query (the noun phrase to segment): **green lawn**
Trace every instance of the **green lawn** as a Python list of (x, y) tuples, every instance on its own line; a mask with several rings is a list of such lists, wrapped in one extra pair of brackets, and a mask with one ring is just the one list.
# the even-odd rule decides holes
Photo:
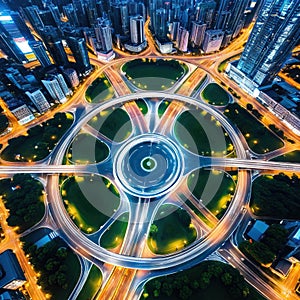
[(207, 85), (203, 91), (202, 94), (203, 99), (208, 103), (212, 105), (220, 106), (224, 106), (228, 104), (229, 102), (229, 96), (227, 92), (221, 87), (217, 84), (215, 83), (211, 83)]
[(146, 115), (148, 112), (148, 107), (146, 103), (143, 99), (139, 99), (135, 101), (138, 106), (143, 114), (144, 115)]
[(76, 225), (84, 232), (88, 233), (92, 233), (98, 230), (112, 215), (119, 205), (120, 201), (119, 198), (113, 190), (114, 189), (113, 185), (109, 183), (99, 176), (87, 176), (81, 177), (77, 176), (68, 178), (62, 185), (61, 192), (66, 209)]
[(246, 110), (244, 109), (236, 103), (232, 104), (229, 104), (225, 111), (225, 115), (239, 128), (246, 139), (250, 148), (256, 153), (261, 154), (269, 152), (277, 149), (283, 147), (283, 142), (277, 137), (260, 122)]
[(137, 59), (132, 61), (128, 62), (123, 66), (122, 71), (126, 73), (126, 76), (137, 88), (145, 90), (165, 90), (173, 86), (177, 81), (180, 78), (186, 73), (188, 69), (187, 66), (175, 60), (151, 59)]
[(129, 217), (128, 213), (124, 213), (116, 220), (114, 222), (110, 227), (102, 236), (100, 240), (100, 245), (105, 248), (108, 249), (112, 249), (122, 244), (126, 231), (128, 224), (128, 217)]
[[(160, 207), (156, 215), (154, 223), (157, 227), (158, 231), (152, 234), (150, 233), (148, 239), (148, 245), (151, 251), (157, 254), (167, 254), (175, 252), (181, 249), (190, 244), (196, 239), (197, 235), (196, 229), (193, 226), (190, 221), (186, 222), (185, 216), (189, 216), (187, 212), (173, 205), (166, 204)], [(180, 213), (182, 214), (180, 218)]]
[(116, 142), (120, 142), (126, 139), (131, 134), (132, 130), (132, 125), (129, 116), (126, 111), (120, 108), (115, 108), (117, 109), (111, 110), (103, 111), (99, 114), (91, 119), (88, 123), (90, 125), (97, 130), (110, 139)]
[(68, 151), (67, 156), (69, 160), (77, 164), (88, 164), (103, 161), (109, 154), (109, 149), (105, 144), (89, 134), (81, 133), (76, 136), (71, 145)]
[(288, 162), (300, 163), (300, 150), (297, 150), (290, 152), (276, 158), (272, 159), (273, 161)]
[(229, 138), (225, 136), (224, 132), (219, 122), (214, 119), (211, 115), (204, 111), (200, 110), (190, 110), (182, 113), (177, 120), (175, 124), (175, 133), (177, 138), (182, 145), (189, 150), (193, 152), (201, 155), (210, 156), (224, 156), (229, 153), (234, 149), (230, 143)]
[(91, 103), (100, 103), (106, 100), (111, 99), (114, 95), (114, 90), (110, 83), (106, 77), (105, 75), (102, 75), (96, 79), (89, 87), (86, 92), (85, 96), (87, 101)]
[(69, 128), (73, 122), (73, 116), (69, 113), (57, 113), (53, 118), (47, 121), (40, 125), (31, 128), (27, 131), (27, 135), (19, 136), (19, 137), (10, 139), (8, 142), (9, 145), (3, 150), (1, 154), (1, 158), (7, 161), (23, 161), (28, 162), (41, 160), (48, 156), (49, 154), (64, 134)]
[(94, 264), (90, 270), (88, 277), (82, 289), (77, 298), (77, 300), (92, 300), (96, 293), (100, 288), (102, 284), (102, 275), (101, 270), (99, 270)]
[(170, 101), (167, 101), (165, 100), (161, 102), (158, 108), (158, 114), (161, 119), (162, 116), (165, 112), (167, 108), (170, 104)]
[(205, 170), (201, 169), (200, 171), (196, 171), (189, 175), (188, 181), (188, 185), (193, 194), (197, 199), (201, 199), (203, 204), (217, 217), (221, 217), (225, 211), (234, 193), (235, 189), (235, 184), (231, 177), (227, 174), (221, 171), (213, 170)]

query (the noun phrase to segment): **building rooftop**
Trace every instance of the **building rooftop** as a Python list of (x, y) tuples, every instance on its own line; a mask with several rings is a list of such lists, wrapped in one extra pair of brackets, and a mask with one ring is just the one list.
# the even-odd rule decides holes
[(0, 279), (0, 288), (3, 288), (15, 280), (27, 281), (26, 280), (26, 279), (16, 256), (11, 249), (8, 249), (0, 254), (0, 266), (1, 270)]
[(268, 226), (265, 222), (258, 220), (257, 220), (252, 227), (248, 233), (248, 236), (255, 241), (258, 241), (261, 237), (266, 231), (268, 229), (269, 225)]
[(292, 262), (288, 261), (290, 260), (283, 259), (279, 261), (278, 261), (276, 265), (274, 266), (274, 270), (275, 270), (281, 274), (285, 277), (287, 276), (292, 266)]

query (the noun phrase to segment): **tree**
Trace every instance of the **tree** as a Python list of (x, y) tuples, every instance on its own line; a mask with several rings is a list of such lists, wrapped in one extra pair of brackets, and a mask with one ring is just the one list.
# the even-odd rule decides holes
[(247, 110), (252, 111), (253, 109), (253, 105), (249, 103), (248, 102), (246, 106)]
[(153, 224), (150, 226), (150, 235), (151, 237), (155, 235), (158, 231), (158, 229), (157, 225)]
[(226, 272), (222, 274), (221, 279), (221, 280), (225, 286), (228, 286), (232, 284), (232, 279), (233, 281), (232, 275), (227, 272)]
[(191, 295), (192, 295), (192, 291), (188, 286), (184, 286), (180, 291), (179, 294), (179, 298), (185, 300), (190, 299)]

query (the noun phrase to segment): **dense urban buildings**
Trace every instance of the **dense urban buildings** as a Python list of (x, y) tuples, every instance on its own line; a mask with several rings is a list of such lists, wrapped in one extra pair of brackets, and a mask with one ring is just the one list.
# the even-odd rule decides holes
[(300, 1), (295, 0), (0, 0), (0, 300), (64, 300), (199, 299), (300, 300), (300, 76)]

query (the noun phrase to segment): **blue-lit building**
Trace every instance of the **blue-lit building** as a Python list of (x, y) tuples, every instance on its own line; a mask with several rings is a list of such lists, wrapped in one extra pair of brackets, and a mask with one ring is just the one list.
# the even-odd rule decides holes
[(264, 85), (270, 83), (280, 70), (283, 64), (299, 40), (300, 32), (300, 4), (299, 0), (266, 0), (260, 10), (257, 20), (246, 45), (239, 62), (237, 68), (250, 79), (259, 85)]

